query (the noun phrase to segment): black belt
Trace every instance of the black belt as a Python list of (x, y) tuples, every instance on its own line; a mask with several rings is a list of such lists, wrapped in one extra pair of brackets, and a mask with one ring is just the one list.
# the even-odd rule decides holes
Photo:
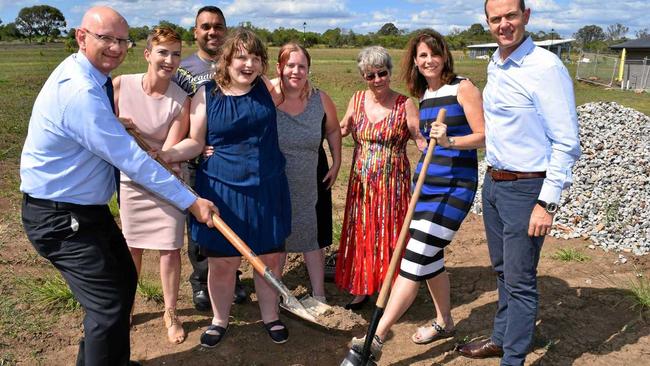
[(519, 179), (546, 178), (546, 172), (519, 172), (506, 170), (494, 169), (488, 165), (487, 169), (487, 173), (491, 176), (493, 180), (498, 181), (514, 181)]
[(35, 205), (41, 207), (54, 209), (59, 210), (68, 210), (91, 209), (96, 209), (101, 208), (106, 206), (104, 205), (84, 205), (65, 202), (53, 201), (54, 200), (36, 198), (24, 193), (24, 202)]

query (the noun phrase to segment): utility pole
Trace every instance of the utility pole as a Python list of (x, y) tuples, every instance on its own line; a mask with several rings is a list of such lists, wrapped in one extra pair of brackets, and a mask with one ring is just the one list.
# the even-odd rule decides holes
[[(552, 28), (551, 31), (551, 43), (550, 47), (551, 51), (557, 55), (557, 52), (555, 51), (553, 51), (554, 39), (554, 28)], [(559, 58), (559, 55), (558, 56)]]

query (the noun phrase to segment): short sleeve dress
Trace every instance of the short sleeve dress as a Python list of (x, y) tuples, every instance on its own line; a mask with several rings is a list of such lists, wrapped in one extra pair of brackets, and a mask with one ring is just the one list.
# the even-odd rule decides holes
[(314, 90), (309, 97), (304, 110), (296, 116), (277, 109), (278, 132), (281, 150), (287, 160), (286, 171), (288, 179), (292, 208), (292, 234), (286, 239), (286, 252), (303, 252), (315, 250), (331, 245), (332, 216), (331, 192), (322, 181), (328, 170), (327, 159), (322, 145), (324, 134), (325, 113), (319, 90)]
[[(123, 172), (120, 177), (120, 217), (123, 233), (130, 247), (161, 250), (172, 250), (181, 248), (183, 244), (185, 213), (158, 196), (132, 181)], [(164, 96), (158, 98), (147, 95), (142, 88), (142, 82), (143, 74), (121, 75), (119, 105), (119, 116), (132, 119), (144, 139), (152, 148), (161, 149), (166, 139), (171, 123), (182, 110), (183, 103), (187, 97), (186, 93), (174, 83), (170, 84)], [(179, 168), (177, 163), (174, 167)]]
[[(249, 92), (239, 96), (224, 95), (213, 80), (205, 84), (207, 123), (206, 144), (214, 147), (214, 154), (201, 162), (196, 174), (195, 189), (200, 196), (213, 201), (218, 208), (222, 219), (258, 255), (284, 251), (284, 241), (291, 231), (291, 207), (287, 178), (285, 172), (285, 159), (279, 148), (275, 106), (265, 84), (258, 79)], [(240, 256), (239, 252), (216, 230), (198, 222), (192, 217), (190, 221), (191, 237), (200, 247), (202, 254), (209, 257), (223, 257)]]

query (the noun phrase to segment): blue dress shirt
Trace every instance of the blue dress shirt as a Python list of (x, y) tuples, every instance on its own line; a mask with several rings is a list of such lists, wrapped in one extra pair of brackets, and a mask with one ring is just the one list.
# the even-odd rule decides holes
[(486, 162), (494, 168), (523, 172), (546, 171), (546, 176), (538, 199), (548, 202), (559, 202), (561, 191), (569, 187), (572, 182), (571, 169), (580, 155), (580, 147), (573, 84), (566, 68), (554, 54), (540, 47), (536, 47), (529, 36), (508, 58), (502, 60), (498, 49), (494, 54), (488, 67), (488, 80), (483, 92), (486, 141)]
[(116, 167), (142, 186), (166, 199), (180, 209), (186, 209), (196, 200), (195, 196), (137, 145), (114, 115), (104, 87), (107, 77), (93, 66), (81, 52), (69, 56), (53, 71), (40, 92), (34, 104), (26, 140), (22, 151), (20, 168), (21, 182), (20, 190), (36, 198), (86, 205), (106, 204), (115, 192), (114, 167)]

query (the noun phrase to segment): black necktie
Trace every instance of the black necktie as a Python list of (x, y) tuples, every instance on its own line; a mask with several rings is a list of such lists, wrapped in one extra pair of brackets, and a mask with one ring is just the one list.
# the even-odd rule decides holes
[[(114, 90), (111, 77), (109, 76), (106, 81), (104, 85), (113, 113), (115, 113), (114, 94)], [(117, 199), (118, 206), (119, 208), (120, 196), (120, 191), (119, 187), (120, 181), (120, 172), (118, 168), (114, 166), (115, 189), (116, 187)]]

